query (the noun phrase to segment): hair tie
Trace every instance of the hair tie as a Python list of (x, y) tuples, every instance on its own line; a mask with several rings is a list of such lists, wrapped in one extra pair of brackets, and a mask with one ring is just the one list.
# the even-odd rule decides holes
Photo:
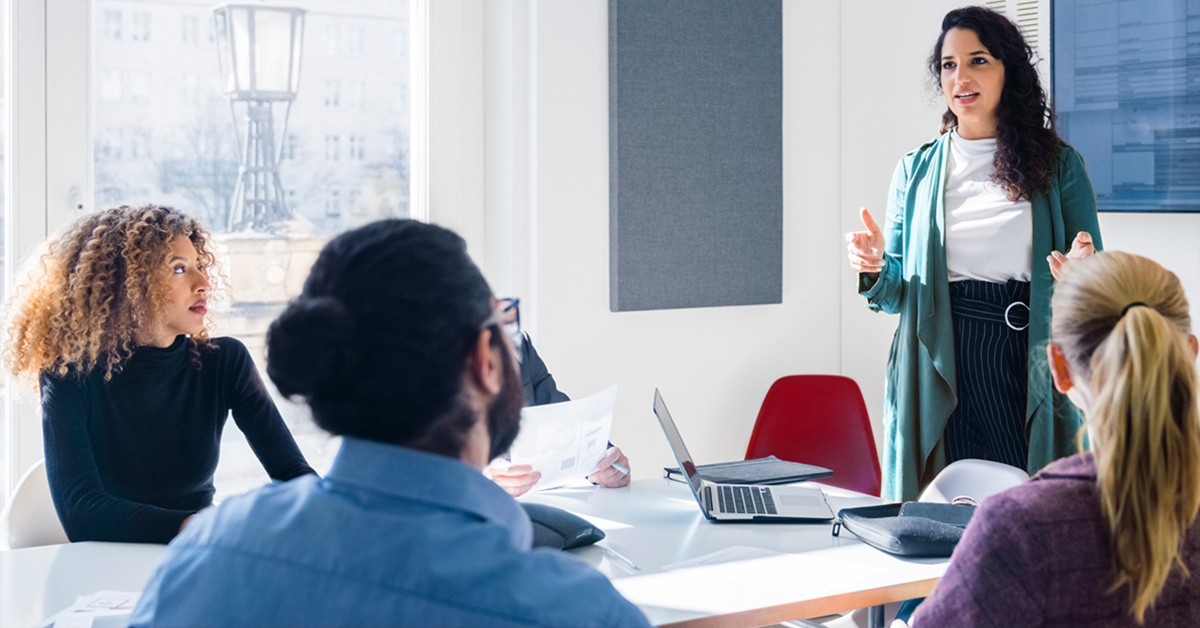
[(1145, 302), (1136, 301), (1128, 304), (1123, 308), (1119, 317), (1119, 318), (1123, 318), (1130, 309), (1138, 306), (1145, 307), (1150, 307)]

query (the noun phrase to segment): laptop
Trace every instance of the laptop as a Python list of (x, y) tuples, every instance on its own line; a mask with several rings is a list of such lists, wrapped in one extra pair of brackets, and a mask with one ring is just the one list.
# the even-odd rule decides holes
[(721, 522), (745, 522), (749, 523), (829, 521), (834, 517), (822, 491), (818, 487), (775, 486), (721, 483), (703, 478), (698, 471), (657, 388), (655, 392), (654, 410), (676, 460), (683, 471), (688, 485), (702, 512), (709, 520)]

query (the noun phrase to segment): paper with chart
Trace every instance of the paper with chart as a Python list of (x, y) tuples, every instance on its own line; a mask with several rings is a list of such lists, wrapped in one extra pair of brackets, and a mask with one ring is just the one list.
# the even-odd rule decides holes
[(614, 409), (617, 386), (614, 385), (587, 398), (523, 409), (520, 433), (510, 449), (511, 464), (528, 464), (543, 475), (533, 490), (552, 488), (582, 479), (594, 471), (597, 463), (603, 458), (607, 450)]
[(40, 628), (122, 628), (127, 625), (142, 593), (138, 592), (101, 591), (88, 595), (78, 596), (74, 604), (44, 621)]

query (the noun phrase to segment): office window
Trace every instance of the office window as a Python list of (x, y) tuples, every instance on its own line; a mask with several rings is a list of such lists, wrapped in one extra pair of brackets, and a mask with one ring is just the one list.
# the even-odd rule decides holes
[(1200, 3), (1195, 0), (1161, 0), (1154, 2), (1127, 0), (1094, 0), (1089, 2), (1055, 1), (1052, 7), (1053, 51), (1053, 96), (1060, 134), (1083, 154), (1100, 210), (1200, 212), (1200, 51)]
[(341, 97), (341, 80), (325, 80), (324, 104), (328, 108), (336, 108), (340, 107)]
[(336, 188), (330, 188), (327, 192), (325, 206), (325, 212), (327, 217), (335, 218), (341, 215), (341, 199), (340, 190)]
[(334, 134), (329, 134), (325, 136), (325, 160), (328, 162), (340, 161), (340, 152), (341, 140), (340, 135)]
[(314, 52), (327, 56), (333, 56), (339, 54), (341, 45), (342, 35), (342, 30), (340, 21), (336, 18), (331, 17), (323, 19), (323, 28), (310, 30), (316, 35), (315, 40), (318, 44), (314, 48)]
[(366, 29), (364, 25), (360, 24), (349, 24), (346, 29), (345, 48), (344, 53), (353, 56), (361, 56), (365, 53), (366, 47)]
[(151, 14), (144, 12), (133, 12), (131, 15), (130, 40), (140, 42), (146, 42), (150, 40), (151, 32)]
[(200, 43), (200, 17), (193, 15), (186, 15), (181, 17), (181, 40), (184, 44), (197, 45)]
[(364, 161), (366, 152), (365, 147), (366, 138), (362, 135), (351, 135), (348, 139), (348, 159), (351, 161)]
[(103, 32), (105, 37), (110, 40), (119, 41), (123, 39), (123, 13), (119, 10), (105, 10), (103, 13)]
[[(291, 217), (256, 227), (238, 219), (244, 210), (232, 205), (239, 172), (239, 146), (247, 141), (247, 102), (233, 102), (225, 95), (211, 6), (194, 0), (159, 0), (133, 3), (128, 0), (91, 0), (91, 128), (94, 207), (157, 202), (181, 208), (203, 221), (213, 233), (231, 289), (227, 299), (213, 309), (216, 335), (234, 335), (247, 344), (261, 369), (266, 327), (298, 291), (317, 250), (331, 237), (354, 225), (379, 218), (408, 216), (408, 172), (392, 160), (380, 164), (367, 160), (366, 138), (409, 134), (409, 117), (393, 115), (391, 99), (367, 100), (368, 89), (382, 93), (408, 81), (408, 63), (398, 62), (389, 46), (367, 46), (370, 32), (409, 31), (408, 0), (377, 0), (349, 3), (339, 0), (306, 0), (298, 89), (284, 125), (285, 106), (272, 108), (273, 143), (269, 152), (279, 158), (279, 177), (284, 189), (278, 215)], [(219, 497), (265, 482), (265, 473), (232, 423), (223, 434), (221, 464), (216, 481)], [(277, 397), (278, 404), (306, 456), (317, 470), (325, 469), (332, 451), (329, 438), (312, 424), (304, 407)], [(354, 198), (355, 215), (349, 216), (350, 186), (373, 190)], [(331, 108), (354, 107), (355, 116), (331, 116)], [(279, 0), (245, 3), (252, 6), (296, 6)], [(111, 41), (139, 41), (135, 54)], [(397, 148), (407, 163), (408, 143)], [(359, 55), (353, 60), (328, 57), (333, 55)]]

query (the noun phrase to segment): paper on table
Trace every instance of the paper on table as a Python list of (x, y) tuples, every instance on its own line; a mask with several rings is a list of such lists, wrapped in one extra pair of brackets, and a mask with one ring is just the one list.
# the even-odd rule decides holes
[(597, 464), (606, 453), (613, 416), (617, 386), (614, 385), (587, 398), (559, 403), (525, 408), (522, 412), (520, 433), (509, 451), (511, 464), (528, 464), (543, 475), (533, 490), (552, 488), (581, 479), (593, 472)]
[(49, 618), (42, 624), (42, 628), (95, 628), (122, 627), (127, 625), (141, 594), (136, 592), (101, 591), (90, 595), (78, 596), (74, 604)]

